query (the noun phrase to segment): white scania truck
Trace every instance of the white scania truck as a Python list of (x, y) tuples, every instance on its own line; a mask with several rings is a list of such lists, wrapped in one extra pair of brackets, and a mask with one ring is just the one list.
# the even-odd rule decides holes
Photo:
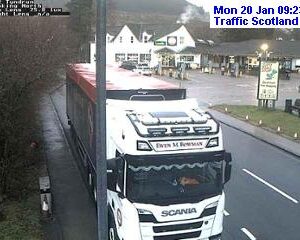
[[(166, 82), (150, 77), (144, 77), (123, 69), (107, 66), (107, 135), (108, 179), (109, 239), (130, 240), (174, 240), (183, 239), (206, 240), (220, 240), (223, 227), (223, 215), (225, 202), (224, 185), (230, 178), (231, 170), (231, 154), (224, 151), (222, 133), (219, 123), (208, 113), (200, 110), (195, 99), (186, 99), (186, 91)], [(82, 160), (92, 192), (96, 193), (95, 156), (95, 101), (96, 97), (95, 82), (95, 67), (86, 63), (67, 66), (67, 114), (74, 138)]]

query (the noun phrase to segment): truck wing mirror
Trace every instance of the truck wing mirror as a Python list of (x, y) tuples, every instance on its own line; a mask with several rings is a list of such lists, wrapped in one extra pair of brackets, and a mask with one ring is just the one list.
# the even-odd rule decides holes
[(117, 167), (117, 162), (120, 157), (115, 158), (109, 159), (107, 161), (107, 170), (116, 171)]
[(231, 153), (227, 153), (226, 151), (225, 156), (225, 170), (224, 183), (226, 183), (230, 180), (231, 176), (232, 167), (231, 163), (232, 161), (232, 157)]
[(108, 159), (107, 162), (107, 188), (112, 191), (116, 191), (117, 177), (117, 161), (122, 157), (118, 157), (116, 158)]

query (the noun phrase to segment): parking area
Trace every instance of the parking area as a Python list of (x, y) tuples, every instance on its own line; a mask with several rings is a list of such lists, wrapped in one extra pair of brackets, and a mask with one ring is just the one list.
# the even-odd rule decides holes
[[(187, 89), (188, 97), (197, 98), (200, 104), (205, 105), (214, 104), (212, 105), (221, 104), (246, 105), (256, 105), (257, 101), (256, 97), (257, 93), (257, 89), (258, 77), (246, 75), (237, 78), (229, 76), (222, 76), (219, 70), (212, 74), (203, 73), (199, 70), (190, 70), (188, 73), (188, 80), (180, 80), (164, 76), (157, 76), (157, 77)], [(300, 98), (299, 88), (300, 82), (300, 74), (293, 73), (290, 80), (280, 80), (279, 93), (279, 97), (276, 103), (276, 108), (284, 108), (286, 98), (295, 100), (296, 98)]]

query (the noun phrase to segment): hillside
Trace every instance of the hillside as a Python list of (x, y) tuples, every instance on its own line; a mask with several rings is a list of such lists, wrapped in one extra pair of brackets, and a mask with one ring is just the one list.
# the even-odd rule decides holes
[(159, 14), (174, 15), (178, 16), (183, 12), (185, 8), (188, 4), (185, 0), (163, 0), (165, 1), (159, 0), (113, 0), (116, 10), (120, 11), (135, 12), (139, 12), (150, 13)]

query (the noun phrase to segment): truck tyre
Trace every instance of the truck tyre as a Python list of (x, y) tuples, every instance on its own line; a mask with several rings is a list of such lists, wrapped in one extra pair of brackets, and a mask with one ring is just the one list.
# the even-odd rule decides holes
[(112, 218), (110, 214), (108, 221), (109, 219), (108, 226), (108, 236), (109, 234), (108, 239), (111, 240), (119, 240), (119, 239), (116, 232), (116, 227), (113, 217)]

